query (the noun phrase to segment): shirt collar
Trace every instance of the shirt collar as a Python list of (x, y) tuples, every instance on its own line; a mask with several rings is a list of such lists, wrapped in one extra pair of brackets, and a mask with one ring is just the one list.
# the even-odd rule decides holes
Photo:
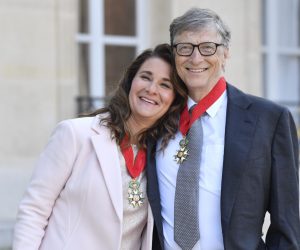
[[(213, 118), (217, 113), (221, 106), (221, 105), (227, 97), (227, 90), (225, 90), (223, 94), (206, 110), (206, 112), (209, 116)], [(188, 96), (187, 105), (189, 110), (193, 105), (197, 104), (193, 99)]]

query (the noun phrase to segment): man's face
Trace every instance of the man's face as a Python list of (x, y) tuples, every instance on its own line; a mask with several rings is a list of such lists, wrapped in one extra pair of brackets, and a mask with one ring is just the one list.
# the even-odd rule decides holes
[[(225, 65), (225, 62), (228, 56), (228, 49), (223, 46), (218, 46), (214, 55), (208, 56), (202, 56), (199, 52), (198, 48), (195, 46), (193, 53), (189, 56), (181, 56), (176, 53), (175, 48), (174, 49), (176, 68), (179, 75), (186, 85), (189, 91), (189, 95), (193, 100), (197, 102), (201, 99), (210, 91), (220, 78), (223, 74), (223, 69)], [(211, 42), (221, 44), (222, 40), (215, 29), (214, 27), (209, 27), (200, 31), (185, 31), (176, 36), (174, 40), (174, 44), (183, 43), (191, 43), (195, 45), (206, 42)]]

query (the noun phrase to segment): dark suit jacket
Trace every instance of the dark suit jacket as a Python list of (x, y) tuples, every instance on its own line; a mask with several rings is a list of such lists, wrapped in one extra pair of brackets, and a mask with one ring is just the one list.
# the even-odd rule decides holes
[[(224, 245), (226, 250), (258, 250), (263, 249), (300, 250), (299, 190), (298, 173), (299, 169), (298, 162), (298, 140), (295, 125), (291, 115), (287, 109), (261, 98), (245, 94), (228, 83), (227, 88), (228, 96), (222, 181), (221, 200), (221, 220)], [(153, 249), (163, 249), (163, 232), (159, 191), (154, 154), (156, 145), (148, 146), (147, 170), (148, 174), (148, 198), (151, 206), (155, 221)], [(271, 224), (268, 230), (265, 244), (261, 238), (263, 221), (267, 210), (271, 216)]]

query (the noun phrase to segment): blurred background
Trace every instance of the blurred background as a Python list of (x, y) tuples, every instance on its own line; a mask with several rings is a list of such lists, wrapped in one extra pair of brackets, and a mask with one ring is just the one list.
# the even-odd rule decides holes
[(191, 7), (211, 8), (218, 13), (232, 31), (231, 55), (226, 68), (226, 80), (247, 92), (270, 99), (288, 107), (293, 114), (298, 127), (299, 125), (300, 73), (300, 0), (183, 0), (26, 0), (0, 0), (0, 98), (1, 102), (0, 109), (2, 116), (0, 126), (1, 135), (0, 150), (0, 249), (10, 249), (14, 224), (18, 205), (31, 175), (37, 157), (45, 145), (56, 123), (63, 119), (76, 117), (79, 113), (99, 107), (109, 98), (125, 68), (134, 57), (145, 48), (152, 47), (158, 43), (169, 42), (168, 28), (172, 19), (182, 14)]

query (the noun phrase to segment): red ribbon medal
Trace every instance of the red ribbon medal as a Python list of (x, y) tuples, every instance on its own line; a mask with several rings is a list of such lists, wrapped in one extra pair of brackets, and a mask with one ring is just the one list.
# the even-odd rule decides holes
[(187, 147), (188, 141), (186, 138), (186, 135), (188, 131), (192, 125), (211, 105), (215, 103), (224, 92), (226, 89), (226, 82), (223, 76), (218, 81), (217, 83), (207, 95), (198, 102), (194, 109), (193, 109), (191, 114), (189, 113), (187, 105), (185, 107), (180, 116), (179, 125), (179, 129), (183, 135), (183, 139), (179, 141), (180, 148), (177, 152), (174, 157), (177, 163), (181, 163), (186, 159), (188, 155), (188, 151)]
[(128, 198), (129, 204), (130, 204), (134, 207), (138, 207), (142, 205), (143, 203), (144, 197), (143, 192), (140, 191), (140, 183), (137, 179), (137, 178), (141, 173), (144, 169), (146, 164), (146, 153), (145, 149), (139, 149), (135, 158), (134, 160), (134, 155), (132, 147), (129, 143), (129, 139), (127, 135), (126, 135), (122, 141), (120, 145), (121, 151), (125, 160), (126, 167), (128, 172), (132, 178), (133, 179), (129, 182), (128, 193)]

